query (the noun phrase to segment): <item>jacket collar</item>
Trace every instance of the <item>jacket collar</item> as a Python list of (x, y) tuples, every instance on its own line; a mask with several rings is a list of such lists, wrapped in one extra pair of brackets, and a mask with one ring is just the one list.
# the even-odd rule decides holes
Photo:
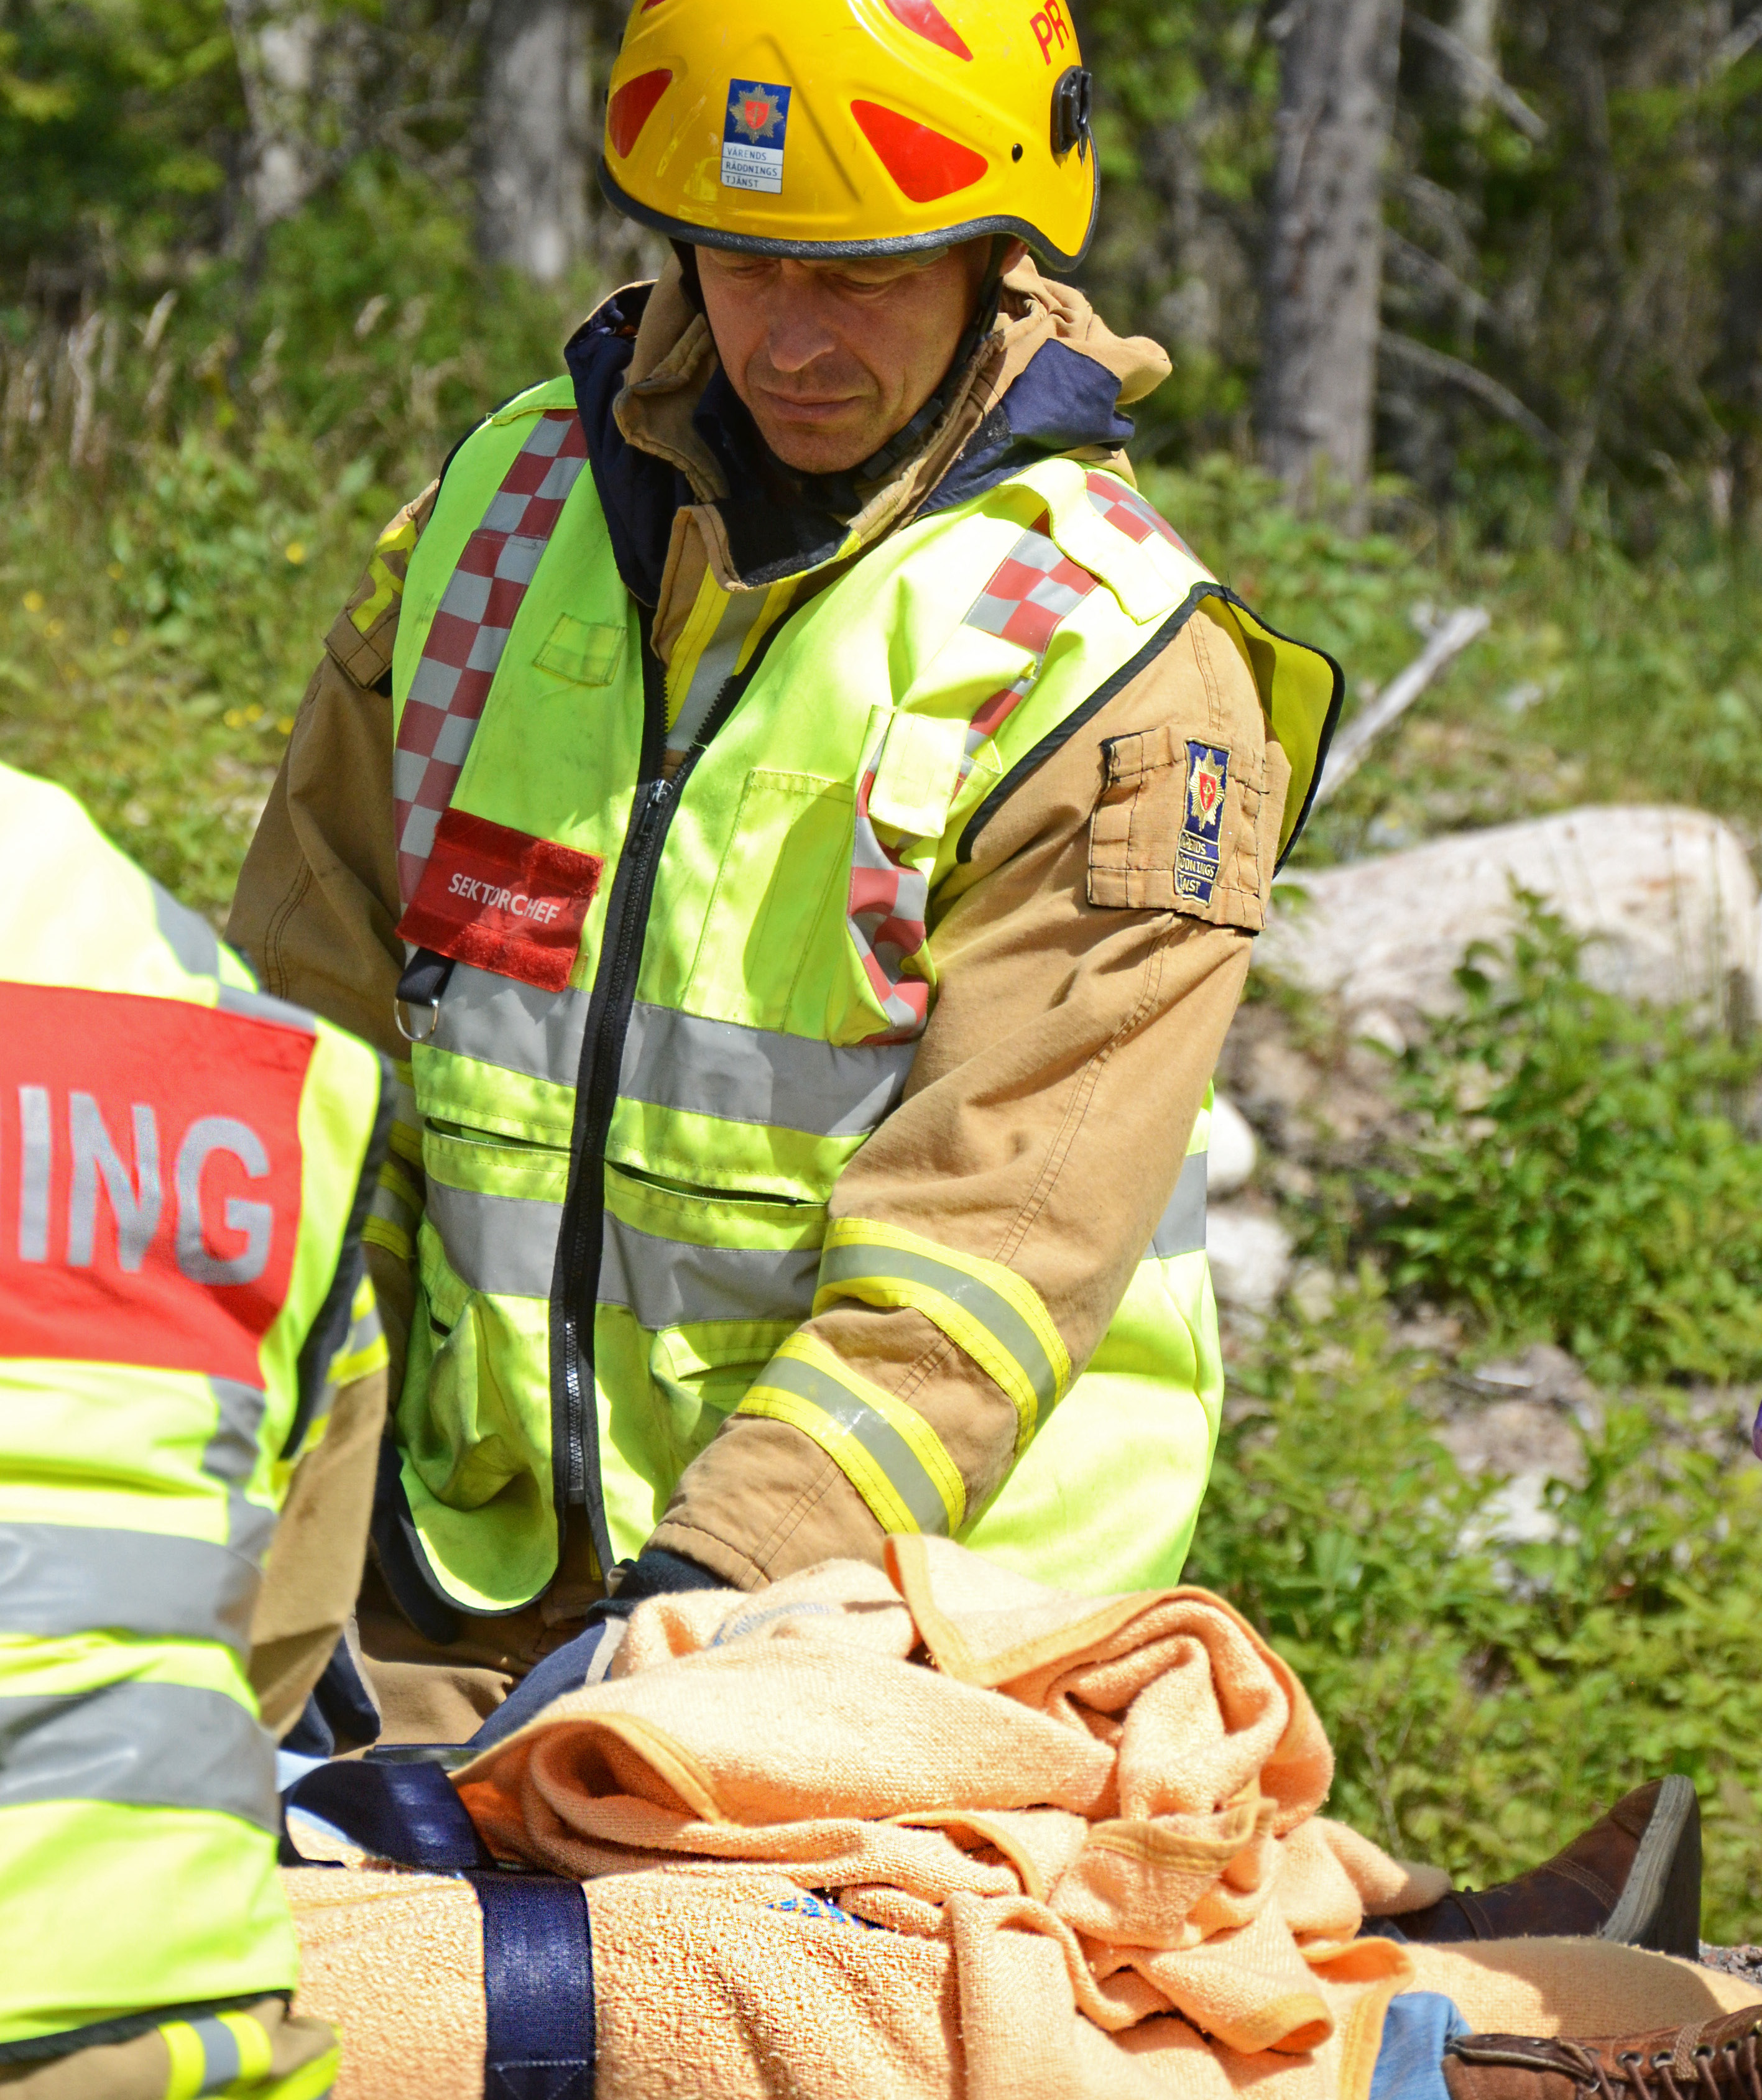
[(859, 554), (914, 516), (968, 501), (1049, 453), (1072, 453), (1115, 464), (1133, 426), (1120, 409), (1150, 392), (1169, 372), (1167, 355), (1150, 340), (1114, 336), (1079, 293), (1045, 280), (1027, 262), (1006, 277), (999, 320), (945, 392), (945, 409), (911, 453), (872, 482), (795, 474), (769, 451), (721, 368), (706, 320), (687, 298), (677, 262), (670, 259), (659, 280), (614, 293), (577, 332), (566, 349), (596, 480), (622, 575), (638, 599), (658, 602), (677, 512), (697, 505), (727, 565), (731, 588), (759, 588)]

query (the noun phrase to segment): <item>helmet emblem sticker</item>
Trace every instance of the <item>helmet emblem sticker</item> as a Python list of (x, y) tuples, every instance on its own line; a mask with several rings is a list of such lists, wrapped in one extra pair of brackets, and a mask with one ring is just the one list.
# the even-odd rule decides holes
[(725, 124), (721, 172), (722, 187), (780, 195), (792, 88), (787, 86), (733, 81)]
[(1221, 834), (1230, 756), (1228, 750), (1190, 740), (1187, 744), (1188, 772), (1185, 818), (1178, 840), (1175, 889), (1178, 898), (1209, 905), (1220, 870)]

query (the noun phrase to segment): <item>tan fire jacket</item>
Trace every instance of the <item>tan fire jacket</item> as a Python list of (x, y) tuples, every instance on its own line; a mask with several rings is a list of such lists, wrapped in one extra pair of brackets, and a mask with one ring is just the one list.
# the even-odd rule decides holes
[[(1159, 659), (1080, 727), (1024, 783), (981, 832), (974, 862), (983, 876), (930, 929), (941, 986), (903, 1102), (846, 1169), (830, 1206), (977, 1255), (1024, 1262), (1079, 1368), (1093, 1352), (1169, 1199), (1265, 912), (1290, 767), (1265, 728), (1257, 690), (1234, 623), (1208, 601)], [(391, 664), (404, 562), (432, 504), (432, 489), (407, 509), (402, 549), (386, 542), (330, 630), (243, 874), (227, 932), (272, 991), (316, 1008), (399, 1058), (393, 995), (404, 963), (392, 836)], [(880, 1530), (857, 1492), (814, 1443), (782, 1422), (735, 1416), (685, 1473), (654, 1540), (749, 1588), (831, 1555), (879, 1558)], [(991, 1379), (917, 1312), (843, 1304), (812, 1321), (812, 1330), (852, 1366), (921, 1411), (961, 1470), (969, 1508), (984, 1506), (1011, 1461), (1015, 1411)], [(907, 520), (1034, 351), (1054, 338), (1107, 368), (1128, 403), (1159, 383), (1168, 364), (1152, 343), (1113, 337), (1079, 296), (1024, 267), (1009, 279), (1004, 313), (943, 425), (864, 510), (884, 535)], [(714, 349), (669, 271), (645, 314), (618, 419), (629, 442), (678, 465), (706, 495), (689, 414), (714, 367)], [(1229, 745), (1242, 847), (1207, 907), (1170, 908), (1184, 780), (1177, 756), (1189, 737)], [(396, 1260), (376, 1249), (374, 1269), (398, 1382), (414, 1286)], [(673, 562), (653, 627), (664, 655), (697, 588)], [(419, 1193), (420, 1156), (412, 1108), (398, 1141), (405, 1173)]]

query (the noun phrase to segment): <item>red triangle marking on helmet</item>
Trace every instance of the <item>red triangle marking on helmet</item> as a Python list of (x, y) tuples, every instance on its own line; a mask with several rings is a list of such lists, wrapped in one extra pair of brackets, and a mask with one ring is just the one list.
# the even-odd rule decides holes
[(623, 84), (612, 96), (607, 110), (607, 132), (610, 143), (620, 158), (631, 153), (643, 130), (673, 76), (669, 69), (658, 69), (643, 74)]
[(964, 40), (930, 0), (885, 0), (890, 12), (905, 27), (963, 60), (971, 62), (974, 55)]
[(923, 124), (884, 106), (858, 99), (850, 107), (862, 131), (904, 195), (913, 203), (927, 203), (970, 187), (986, 174), (988, 164), (983, 157)]

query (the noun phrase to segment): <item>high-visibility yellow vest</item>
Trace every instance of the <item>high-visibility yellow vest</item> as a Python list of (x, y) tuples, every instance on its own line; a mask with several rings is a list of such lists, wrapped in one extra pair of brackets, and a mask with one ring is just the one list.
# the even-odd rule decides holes
[[(396, 823), (406, 942), (454, 960), (437, 1006), (408, 1017), (426, 1181), (426, 1214), (369, 1229), (417, 1260), (421, 1289), (395, 1428), (413, 1524), (437, 1590), (470, 1610), (508, 1611), (538, 1595), (556, 1568), (563, 1513), (585, 1513), (602, 1560), (641, 1548), (687, 1465), (735, 1410), (791, 1422), (838, 1462), (885, 1529), (952, 1534), (1042, 1579), (1093, 1591), (1174, 1580), (1184, 1556), (1216, 1440), (1222, 1370), (1203, 1236), (1205, 1114), (1177, 1194), (1094, 1360), (1073, 1367), (1040, 1296), (1019, 1274), (891, 1227), (826, 1215), (839, 1173), (899, 1100), (937, 985), (930, 921), (970, 884), (972, 842), (1042, 750), (1154, 659), (1208, 597), (1236, 620), (1292, 774), (1291, 822), (1305, 801), (1336, 686), (1331, 663), (1273, 634), (1221, 589), (1127, 483), (1071, 459), (1049, 459), (965, 504), (899, 529), (836, 576), (728, 593), (707, 577), (664, 681), (616, 567), (567, 380), (537, 388), (489, 418), (455, 456), (408, 568), (394, 666)], [(967, 1508), (957, 1471), (925, 1418), (794, 1330), (840, 1298), (919, 1308), (994, 1378), (1017, 1409), (1018, 1463), (988, 1509)], [(1180, 880), (1203, 902), (1263, 755), (1194, 749), (1223, 793), (1195, 822)]]
[[(325, 1434), (331, 1391), (385, 1361), (358, 1239), (382, 1124), (382, 1061), (351, 1036), (255, 990), (249, 972), (209, 929), (108, 843), (63, 791), (0, 765), (0, 2060), (123, 2037), (184, 2010), (170, 2039), (177, 2091), (206, 2090), (205, 2063), (246, 2078), (269, 2045), (258, 2024), (227, 2009), (294, 1987), (296, 1941), (276, 1874), (275, 1758), (246, 1676), (252, 1605), (293, 1466)], [(328, 2089), (333, 2058), (277, 2087), (290, 2100)]]

